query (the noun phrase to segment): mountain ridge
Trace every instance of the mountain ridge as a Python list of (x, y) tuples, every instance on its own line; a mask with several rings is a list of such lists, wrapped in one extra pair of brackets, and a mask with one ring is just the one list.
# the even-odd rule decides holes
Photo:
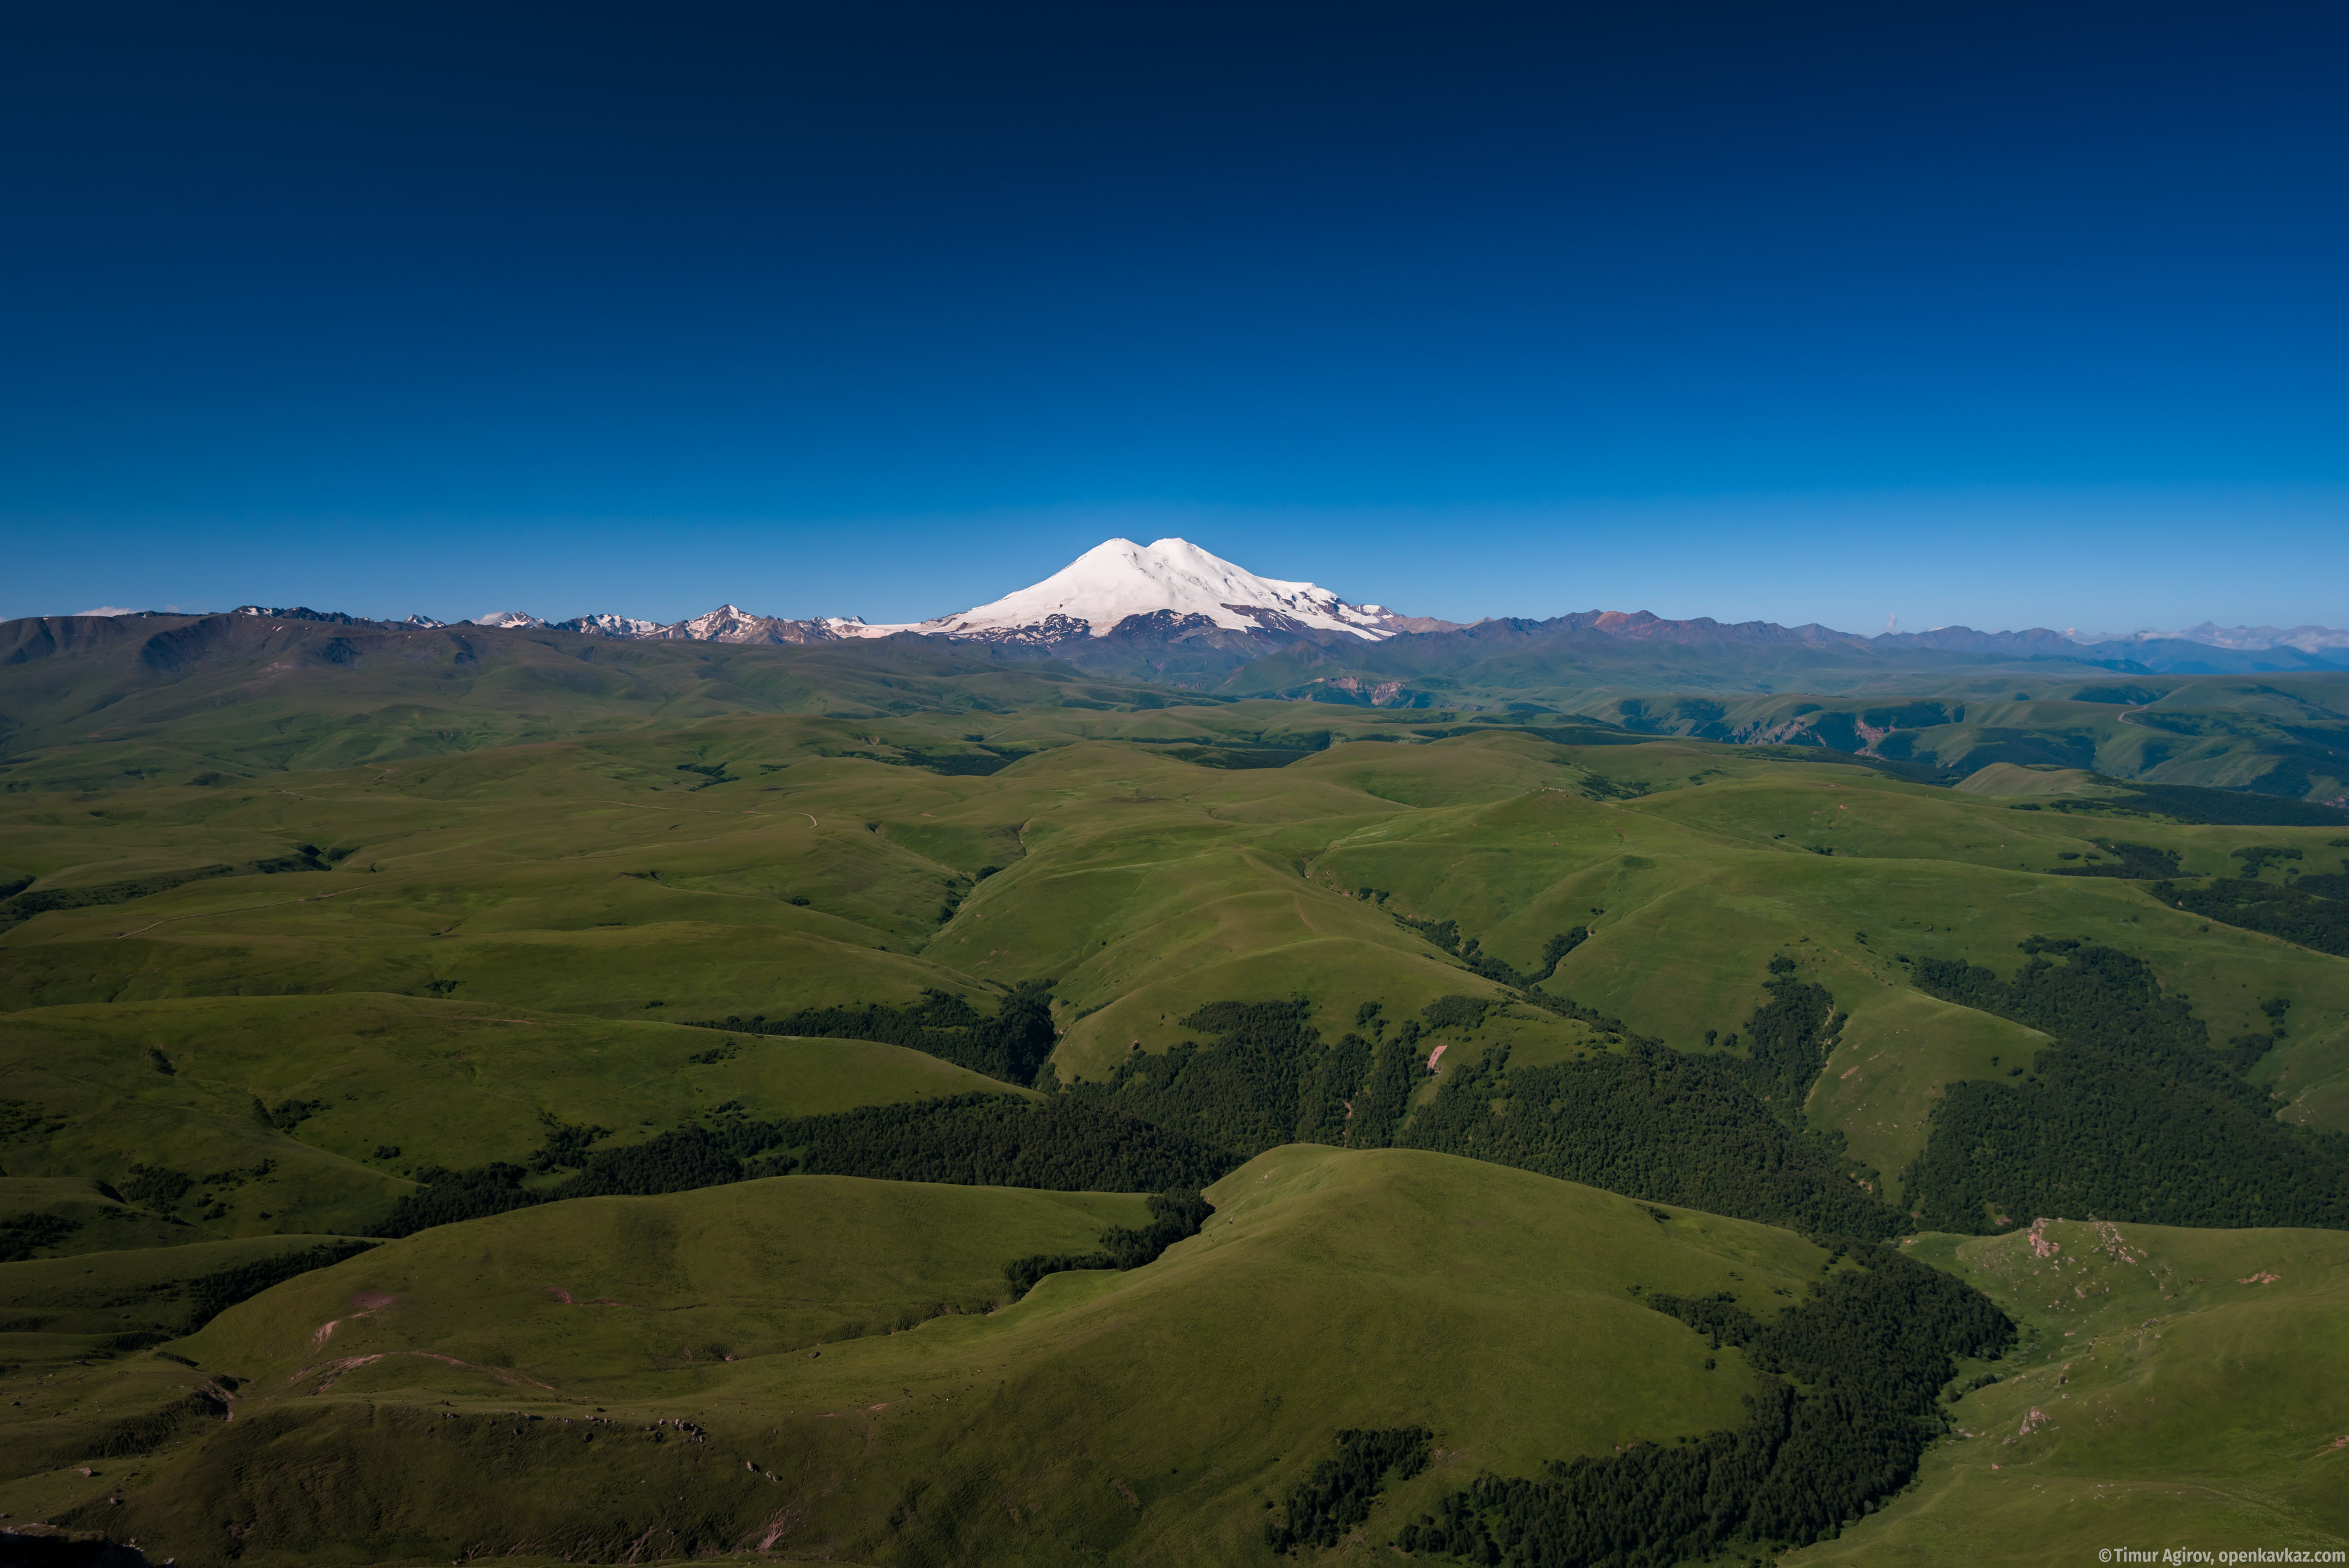
[[(681, 641), (790, 647), (912, 638), (989, 646), (1010, 657), (1061, 659), (1080, 668), (1199, 688), (1226, 682), (1246, 666), (1291, 649), (1322, 649), (1308, 662), (1362, 663), (1361, 677), (1396, 672), (1396, 659), (1368, 656), (1378, 645), (1401, 643), (1442, 662), (1463, 643), (1540, 642), (1583, 648), (1595, 639), (1627, 647), (1774, 649), (1834, 657), (1933, 653), (1992, 659), (2059, 659), (2137, 674), (2308, 673), (2349, 669), (2349, 631), (2315, 626), (2220, 628), (2209, 620), (2184, 631), (2088, 636), (2044, 628), (1988, 632), (1961, 625), (1861, 636), (1813, 622), (1798, 626), (1594, 608), (1550, 618), (1487, 618), (1469, 624), (1403, 614), (1380, 604), (1354, 604), (1311, 582), (1265, 577), (1173, 535), (1144, 545), (1121, 537), (1102, 542), (1044, 579), (982, 605), (921, 621), (872, 624), (854, 617), (786, 618), (755, 613), (731, 602), (669, 624), (603, 611), (552, 621), (521, 609), (495, 610), (458, 625), (508, 631), (551, 630), (622, 642)], [(241, 606), (230, 615), (432, 630), (451, 624), (417, 614), (396, 622), (305, 608)], [(1338, 690), (1361, 685), (1361, 678), (1340, 675)]]

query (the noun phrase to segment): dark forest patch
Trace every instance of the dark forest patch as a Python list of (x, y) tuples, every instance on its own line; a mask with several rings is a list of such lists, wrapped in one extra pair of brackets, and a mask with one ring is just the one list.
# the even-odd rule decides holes
[(1059, 1039), (1050, 1016), (1051, 981), (1021, 981), (992, 1018), (980, 1014), (962, 995), (927, 989), (920, 1002), (900, 1009), (875, 1002), (863, 1007), (806, 1010), (778, 1018), (730, 1016), (722, 1021), (697, 1021), (693, 1026), (765, 1035), (864, 1040), (910, 1047), (994, 1078), (1025, 1086), (1036, 1081)]
[(459, 1171), (436, 1168), (419, 1173), (424, 1190), (406, 1195), (372, 1234), (389, 1237), (570, 1198), (678, 1192), (788, 1173), (848, 1175), (885, 1179), (1077, 1191), (1163, 1192), (1202, 1189), (1240, 1163), (1226, 1153), (1103, 1106), (1064, 1095), (1040, 1104), (999, 1095), (970, 1095), (909, 1104), (866, 1107), (816, 1116), (763, 1121), (736, 1115), (672, 1130), (639, 1144), (587, 1154), (578, 1173), (551, 1186), (530, 1187), (523, 1166), (501, 1163)]
[(1319, 1461), (1305, 1481), (1291, 1491), (1281, 1521), (1266, 1522), (1266, 1543), (1278, 1553), (1301, 1546), (1323, 1548), (1337, 1546), (1350, 1529), (1367, 1521), (1388, 1475), (1407, 1481), (1423, 1470), (1430, 1458), (1430, 1429), (1413, 1427), (1384, 1429), (1348, 1429), (1336, 1435), (1337, 1455)]
[(1916, 964), (1915, 983), (1931, 995), (2006, 1017), (2050, 1033), (2059, 1044), (2036, 1054), (2032, 1075), (2020, 1084), (1952, 1083), (1931, 1114), (1926, 1145), (1903, 1180), (1912, 1207), (1930, 1228), (1984, 1234), (2025, 1215), (2087, 1215), (2119, 1220), (2224, 1228), (2297, 1224), (2349, 1230), (2349, 1142), (2277, 1123), (2268, 1096), (2240, 1075), (2271, 1043), (2271, 1036), (2243, 1036), (2222, 1052), (2184, 1000), (2164, 993), (2147, 964), (2116, 949), (2033, 937), (2022, 945), (2032, 960), (2010, 981), (1965, 962), (1928, 960)]
[(2053, 875), (2074, 877), (2094, 877), (2147, 880), (2176, 877), (2179, 871), (2179, 857), (2177, 851), (2117, 840), (2095, 840), (2099, 850), (2115, 857), (2112, 862), (2054, 868)]
[[(1418, 1023), (1406, 1020), (1392, 1037), (1373, 1041), (1350, 1031), (1332, 1047), (1310, 1021), (1310, 1005), (1301, 1000), (1256, 1002), (1230, 1001), (1207, 1003), (1180, 1020), (1184, 1027), (1212, 1036), (1207, 1042), (1185, 1041), (1164, 1053), (1137, 1054), (1121, 1061), (1105, 1082), (1076, 1085), (1071, 1093), (1114, 1106), (1246, 1158), (1288, 1141), (1360, 1142), (1371, 1121), (1360, 1105), (1365, 1084), (1401, 1049), (1408, 1051), (1420, 1033)], [(1348, 1116), (1347, 1102), (1356, 1102), (1356, 1114)], [(1382, 1136), (1368, 1146), (1383, 1147)]]
[(2014, 1324), (1992, 1303), (1961, 1281), (1878, 1247), (1860, 1251), (1861, 1269), (1833, 1272), (1802, 1303), (1766, 1321), (1748, 1313), (1725, 1293), (1698, 1301), (1657, 1294), (1646, 1301), (1720, 1345), (1738, 1346), (1764, 1378), (1744, 1425), (1668, 1446), (1643, 1442), (1613, 1455), (1554, 1463), (1537, 1479), (1482, 1476), (1398, 1536), (1402, 1550), (1540, 1568), (1628, 1568), (1708, 1558), (1734, 1544), (1803, 1545), (1833, 1534), (1909, 1482), (1929, 1443), (1947, 1428), (1935, 1397), (1956, 1373), (1954, 1357), (1998, 1357), (2015, 1341)]
[(2349, 957), (2349, 902), (2341, 898), (2315, 896), (2318, 889), (2335, 894), (2349, 878), (2321, 874), (2287, 886), (2242, 878), (2215, 878), (2200, 884), (2158, 884), (2149, 890), (2165, 902), (2207, 919), (2273, 936), (2308, 949), (2333, 956)]
[(1684, 1054), (1636, 1039), (1623, 1052), (1541, 1067), (1510, 1068), (1506, 1049), (1448, 1072), (1436, 1096), (1404, 1129), (1400, 1145), (1484, 1159), (1654, 1201), (1817, 1231), (1882, 1238), (1907, 1228), (1903, 1216), (1869, 1196), (1821, 1143), (1775, 1114), (1743, 1082), (1747, 1064), (1733, 1058)]
[(1115, 1226), (1103, 1232), (1096, 1251), (1087, 1254), (1037, 1254), (1019, 1259), (1005, 1266), (1004, 1274), (1013, 1303), (1022, 1299), (1046, 1274), (1072, 1270), (1133, 1270), (1155, 1261), (1170, 1245), (1197, 1234), (1214, 1210), (1200, 1192), (1171, 1191), (1148, 1197), (1151, 1223), (1140, 1229)]

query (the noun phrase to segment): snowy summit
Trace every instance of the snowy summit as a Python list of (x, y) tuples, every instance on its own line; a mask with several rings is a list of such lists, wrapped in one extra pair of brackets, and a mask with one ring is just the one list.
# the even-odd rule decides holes
[[(1340, 634), (1374, 642), (1402, 633), (1455, 629), (1454, 623), (1400, 615), (1380, 605), (1350, 605), (1314, 583), (1262, 577), (1178, 537), (1143, 545), (1123, 538), (1108, 540), (1040, 583), (974, 608), (915, 623), (869, 624), (858, 618), (822, 617), (800, 621), (753, 613), (730, 603), (672, 624), (603, 612), (550, 623), (519, 609), (491, 612), (470, 624), (512, 630), (554, 630), (626, 640), (678, 639), (729, 643), (806, 644), (910, 635), (1046, 649), (1107, 638), (1127, 621), (1144, 620), (1127, 629), (1178, 638), (1215, 630), (1271, 634), (1272, 642), (1317, 634)], [(439, 626), (429, 618), (410, 617), (410, 626)]]
[(1316, 584), (1264, 578), (1178, 537), (1143, 545), (1121, 537), (1105, 542), (1040, 583), (972, 609), (911, 625), (842, 628), (849, 636), (884, 636), (901, 631), (986, 640), (1049, 629), (1064, 636), (1106, 637), (1127, 618), (1169, 612), (1176, 618), (1199, 616), (1226, 629), (1326, 630), (1378, 641), (1407, 628), (1381, 606), (1351, 606)]

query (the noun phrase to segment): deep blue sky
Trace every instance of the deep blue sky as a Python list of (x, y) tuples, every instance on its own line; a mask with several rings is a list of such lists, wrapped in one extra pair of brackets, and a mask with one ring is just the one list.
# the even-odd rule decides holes
[(2008, 3), (1154, 5), (75, 4), (0, 16), (0, 616), (122, 606), (303, 604), (370, 613), (689, 614), (728, 598), (767, 612), (911, 618), (995, 597), (1109, 535), (1179, 533), (1259, 571), (1452, 618), (1610, 607), (1838, 624), (2146, 627), (2196, 619), (2349, 622), (2349, 12), (2334, 5)]

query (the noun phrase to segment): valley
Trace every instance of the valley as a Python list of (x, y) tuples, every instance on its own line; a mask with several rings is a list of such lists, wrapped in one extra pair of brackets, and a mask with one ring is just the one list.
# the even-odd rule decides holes
[[(2349, 960), (2328, 924), (2349, 859), (2349, 811), (2034, 755), (1729, 738), (1603, 713), (1380, 708), (1214, 694), (899, 639), (841, 648), (710, 650), (492, 628), (383, 631), (293, 621), (225, 629), (200, 659), (160, 674), (115, 628), (0, 673), (10, 738), (0, 776), (0, 1512), (182, 1563), (739, 1560), (1079, 1563), (1733, 1561), (2073, 1561), (2122, 1504), (2176, 1537), (2339, 1542), (2349, 1359), (2337, 1310), (2349, 1226)], [(2095, 698), (2001, 709), (1986, 734), (2054, 735)], [(1655, 1497), (1722, 1486), (1726, 1512), (1678, 1518)], [(2207, 777), (2270, 765), (2239, 725)], [(2340, 706), (2333, 678), (2308, 676), (2292, 701)]]

